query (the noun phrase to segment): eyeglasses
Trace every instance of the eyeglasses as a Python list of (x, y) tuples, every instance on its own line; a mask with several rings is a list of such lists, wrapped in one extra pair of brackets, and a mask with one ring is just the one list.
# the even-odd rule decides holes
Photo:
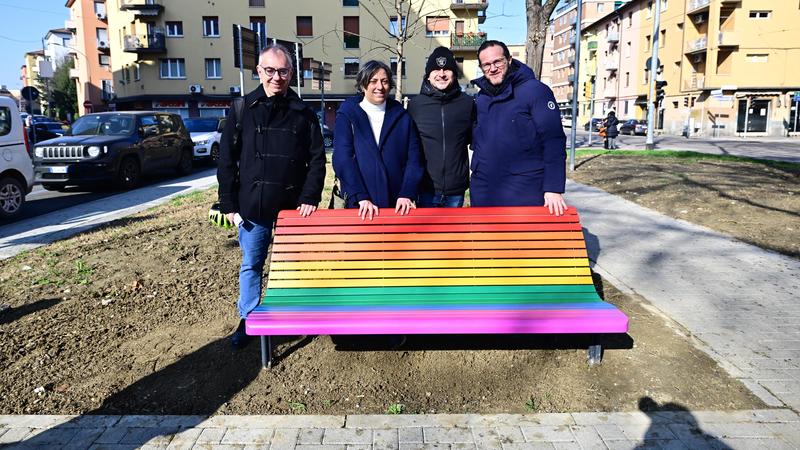
[(508, 60), (504, 58), (500, 58), (494, 61), (481, 64), (480, 66), (483, 71), (488, 71), (492, 67), (501, 68), (506, 64), (508, 63)]
[(284, 79), (288, 77), (290, 69), (286, 68), (282, 68), (278, 69), (270, 67), (265, 67), (258, 65), (264, 72), (268, 78), (271, 78), (277, 73), (280, 78)]

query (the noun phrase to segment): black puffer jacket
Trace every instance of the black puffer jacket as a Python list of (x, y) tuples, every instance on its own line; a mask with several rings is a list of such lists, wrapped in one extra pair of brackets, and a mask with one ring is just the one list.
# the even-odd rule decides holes
[[(285, 96), (267, 97), (261, 85), (245, 97), (242, 118), (236, 117), (235, 109), (232, 105), (221, 139), (217, 176), (219, 184), (220, 211), (224, 213), (239, 212), (243, 218), (265, 222), (274, 220), (281, 209), (294, 209), (301, 204), (317, 205), (320, 201), (325, 175), (326, 160), (320, 126), (316, 115), (290, 88)], [(240, 133), (239, 145), (234, 145), (234, 136)], [(241, 131), (237, 130), (236, 122), (241, 122)]]
[(420, 188), (420, 192), (426, 191), (451, 195), (462, 195), (469, 185), (469, 165), (467, 147), (471, 140), (472, 128), (475, 116), (474, 102), (472, 97), (461, 92), (457, 83), (444, 92), (434, 88), (428, 81), (424, 79), (419, 96), (415, 96), (409, 103), (408, 111), (418, 128), (424, 153), (426, 170)]

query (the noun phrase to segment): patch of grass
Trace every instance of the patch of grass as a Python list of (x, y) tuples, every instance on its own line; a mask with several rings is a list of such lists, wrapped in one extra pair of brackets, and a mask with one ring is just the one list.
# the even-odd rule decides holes
[(306, 412), (307, 408), (306, 404), (301, 402), (289, 402), (289, 406), (291, 410), (295, 413), (303, 414)]
[(690, 162), (707, 161), (725, 161), (760, 164), (783, 170), (794, 171), (800, 171), (800, 163), (787, 162), (745, 157), (740, 156), (711, 154), (692, 151), (672, 150), (612, 150), (614, 151), (599, 149), (578, 149), (575, 156), (614, 155), (619, 155), (660, 158), (675, 158)]
[(402, 414), (403, 411), (405, 406), (399, 403), (395, 403), (390, 405), (389, 406), (386, 411), (386, 414), (395, 415)]
[(91, 282), (90, 278), (93, 272), (93, 268), (85, 263), (81, 260), (77, 260), (75, 263), (75, 274), (74, 281), (78, 284), (88, 284)]
[(52, 284), (56, 286), (60, 286), (64, 284), (63, 273), (56, 267), (59, 261), (58, 257), (59, 253), (55, 253), (46, 259), (46, 274), (34, 280), (34, 285), (48, 285)]
[(525, 409), (530, 412), (536, 412), (540, 409), (541, 405), (534, 396), (530, 396), (526, 402), (525, 403)]
[(187, 203), (193, 203), (201, 200), (206, 194), (206, 190), (200, 190), (185, 194), (179, 195), (170, 200), (170, 205), (175, 206), (181, 206)]

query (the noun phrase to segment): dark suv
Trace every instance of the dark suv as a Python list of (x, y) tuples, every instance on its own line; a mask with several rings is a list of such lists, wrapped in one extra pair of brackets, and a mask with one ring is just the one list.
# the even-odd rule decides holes
[(129, 189), (138, 185), (141, 176), (162, 169), (174, 169), (182, 175), (192, 170), (193, 143), (179, 115), (159, 112), (110, 112), (84, 115), (75, 121), (67, 135), (38, 143), (34, 150), (34, 166), (35, 180), (48, 190), (59, 190), (68, 185), (83, 185), (112, 180), (122, 188)]

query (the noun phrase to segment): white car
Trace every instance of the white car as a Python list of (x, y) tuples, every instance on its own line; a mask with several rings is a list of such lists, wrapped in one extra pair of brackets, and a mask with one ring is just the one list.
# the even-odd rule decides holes
[(18, 215), (22, 210), (26, 195), (31, 191), (34, 179), (29, 143), (27, 137), (17, 105), (13, 99), (0, 95), (0, 220), (12, 218)]
[(225, 118), (211, 117), (201, 117), (199, 118), (190, 118), (184, 119), (184, 124), (189, 132), (194, 145), (193, 159), (206, 160), (214, 163), (218, 158), (221, 135), (225, 122)]

